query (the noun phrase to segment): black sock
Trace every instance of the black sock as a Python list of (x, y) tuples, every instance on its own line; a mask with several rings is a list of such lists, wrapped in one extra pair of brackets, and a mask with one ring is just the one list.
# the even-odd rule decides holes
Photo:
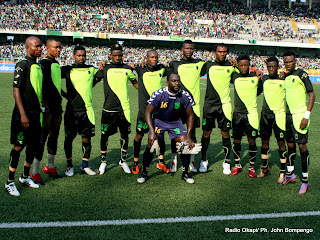
[(13, 182), (14, 181), (15, 173), (16, 172), (9, 171), (9, 177), (7, 182), (10, 183), (8, 182)]
[(304, 152), (301, 152), (301, 157), (302, 173), (303, 177), (302, 178), (302, 182), (307, 183), (308, 181), (308, 168), (310, 156), (308, 150)]
[(73, 163), (71, 158), (70, 160), (67, 160), (67, 166), (68, 168), (72, 168), (73, 167)]
[(146, 173), (148, 172), (148, 169), (151, 162), (153, 158), (153, 153), (150, 152), (150, 148), (146, 148), (146, 149), (143, 155), (143, 172)]
[(286, 163), (281, 163), (280, 167), (280, 171), (281, 173), (285, 173), (286, 169)]
[(127, 152), (126, 151), (122, 151), (121, 149), (121, 162), (125, 161), (127, 157)]
[(233, 150), (234, 157), (236, 164), (238, 161), (240, 166), (240, 160), (237, 161), (236, 159), (240, 159), (241, 149), (241, 143), (235, 143), (234, 141), (233, 146), (232, 148)]
[(134, 141), (133, 145), (134, 151), (134, 158), (139, 158), (140, 151), (141, 145), (141, 141), (139, 142), (135, 140)]
[(106, 152), (102, 153), (101, 154), (101, 162), (107, 163), (106, 162)]
[(207, 152), (209, 145), (210, 141), (210, 137), (208, 138), (202, 137), (201, 141), (202, 147), (201, 152), (202, 156), (202, 160), (205, 161), (207, 160)]
[[(287, 166), (292, 167), (294, 167), (294, 164), (296, 156), (296, 146), (292, 147), (294, 148), (288, 148), (287, 159)], [(288, 170), (287, 175), (289, 175), (293, 174), (293, 171), (289, 171)]]
[(249, 154), (250, 168), (252, 165), (253, 167), (256, 160), (257, 152), (257, 146), (255, 145), (249, 145)]
[(190, 161), (190, 154), (182, 154), (180, 155), (181, 157), (183, 169), (183, 174), (188, 174), (188, 170)]
[(29, 176), (30, 168), (31, 167), (24, 166), (23, 177), (25, 177), (25, 178)]

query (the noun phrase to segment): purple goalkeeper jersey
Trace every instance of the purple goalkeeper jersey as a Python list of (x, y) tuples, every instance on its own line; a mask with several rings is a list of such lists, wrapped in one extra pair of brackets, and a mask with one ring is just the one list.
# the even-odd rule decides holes
[(175, 94), (169, 92), (167, 87), (158, 90), (153, 93), (151, 97), (147, 102), (152, 105), (155, 109), (153, 113), (153, 118), (168, 122), (175, 121), (179, 120), (182, 113), (193, 106), (195, 104), (192, 98), (189, 93), (181, 89)]

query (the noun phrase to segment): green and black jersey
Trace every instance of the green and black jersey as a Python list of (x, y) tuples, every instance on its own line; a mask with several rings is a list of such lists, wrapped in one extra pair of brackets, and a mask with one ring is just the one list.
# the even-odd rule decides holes
[(17, 63), (15, 67), (13, 85), (14, 88), (19, 88), (22, 102), (24, 109), (28, 116), (28, 113), (41, 113), (42, 101), (42, 93), (43, 75), (42, 70), (39, 64), (37, 64), (36, 59), (31, 58), (27, 56)]
[(258, 78), (255, 73), (250, 73), (243, 75), (240, 73), (232, 73), (231, 81), (234, 85), (234, 112), (247, 114), (250, 125), (257, 130), (259, 127), (259, 121), (257, 107), (257, 95), (261, 94), (262, 86), (262, 82), (257, 80)]
[(74, 64), (70, 65), (61, 67), (61, 77), (66, 79), (66, 84), (67, 94), (66, 96), (68, 100), (68, 106), (72, 108), (73, 111), (78, 112), (86, 112), (91, 123), (95, 126), (95, 121), (93, 108), (92, 103), (92, 90), (94, 83), (95, 76), (98, 71), (96, 68), (90, 65), (83, 64), (79, 65)]
[(222, 62), (216, 61), (211, 61), (206, 63), (207, 83), (206, 93), (205, 98), (205, 103), (211, 105), (218, 106), (222, 106), (223, 111), (226, 117), (231, 121), (232, 108), (230, 94), (230, 85), (231, 77), (232, 73), (236, 71), (229, 61)]
[[(306, 133), (308, 128), (301, 130), (300, 127), (301, 120), (303, 119), (304, 114), (307, 109), (306, 100), (306, 93), (309, 93), (313, 91), (313, 87), (308, 75), (306, 72), (299, 68), (296, 68), (294, 71), (290, 72), (285, 75), (285, 86), (286, 102), (288, 107), (287, 112), (293, 115), (293, 122), (295, 129), (301, 133)], [(310, 123), (310, 118), (309, 121)], [(309, 127), (309, 122), (308, 125)]]
[(106, 64), (103, 70), (101, 70), (97, 73), (97, 77), (104, 79), (104, 95), (105, 93), (104, 111), (111, 112), (119, 112), (123, 111), (124, 114), (128, 122), (131, 122), (131, 115), (129, 102), (128, 91), (128, 81), (132, 82), (137, 78), (133, 73), (133, 69), (129, 65), (125, 64), (117, 64), (109, 63), (111, 64)]
[(43, 84), (42, 88), (43, 100), (45, 106), (49, 108), (49, 111), (56, 114), (60, 114), (63, 112), (61, 102), (62, 102), (61, 93), (61, 71), (59, 63), (54, 59), (49, 57), (46, 57), (40, 60), (39, 64), (41, 65), (43, 72)]
[(138, 87), (139, 108), (138, 119), (142, 120), (143, 119), (145, 118), (145, 112), (148, 105), (147, 101), (151, 98), (152, 93), (161, 88), (162, 88), (162, 80), (165, 75), (166, 77), (166, 69), (162, 63), (154, 67), (146, 66), (145, 67), (135, 66), (136, 73), (137, 71), (139, 88)]
[(193, 98), (195, 102), (195, 104), (193, 107), (194, 112), (199, 118), (200, 116), (200, 77), (205, 75), (206, 73), (205, 62), (199, 59), (194, 59), (188, 60), (182, 59), (179, 61), (173, 61), (169, 63), (168, 73), (168, 77), (171, 73), (175, 73), (179, 74), (181, 81), (181, 88), (189, 92)]
[(268, 75), (264, 75), (262, 81), (264, 96), (262, 108), (262, 112), (268, 113), (272, 113), (275, 115), (275, 119), (278, 126), (281, 130), (285, 130), (285, 88), (284, 79), (280, 79), (279, 75), (272, 76)]

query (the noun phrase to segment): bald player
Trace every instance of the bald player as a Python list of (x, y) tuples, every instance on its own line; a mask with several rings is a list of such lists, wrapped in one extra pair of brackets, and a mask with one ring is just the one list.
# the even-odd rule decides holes
[(40, 140), (42, 117), (42, 86), (43, 76), (41, 68), (37, 63), (37, 58), (41, 56), (42, 48), (42, 42), (36, 37), (28, 37), (25, 42), (27, 56), (17, 63), (15, 68), (13, 84), (13, 93), (15, 101), (15, 105), (13, 110), (11, 126), (11, 142), (14, 146), (10, 153), (9, 176), (5, 186), (8, 193), (14, 196), (18, 196), (21, 194), (16, 187), (14, 180), (15, 174), (18, 164), (21, 151), (26, 147), (26, 159), (24, 163), (24, 168), (23, 173), (19, 179), (19, 182), (24, 185), (34, 188), (39, 188), (39, 185), (34, 183), (29, 174), (32, 163), (35, 155), (36, 147)]

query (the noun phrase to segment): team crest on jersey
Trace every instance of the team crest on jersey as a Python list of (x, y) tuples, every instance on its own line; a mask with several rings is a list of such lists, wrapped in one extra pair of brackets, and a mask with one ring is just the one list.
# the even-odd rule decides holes
[(23, 132), (19, 132), (17, 136), (17, 139), (20, 141), (24, 140), (24, 137)]
[(197, 71), (198, 70), (198, 66), (196, 66)]
[(178, 102), (176, 102), (174, 106), (175, 109), (179, 109), (180, 107), (180, 103)]
[(284, 135), (282, 131), (280, 134), (280, 138), (284, 138)]
[(253, 83), (254, 83), (254, 80), (250, 81)]
[(88, 73), (90, 76), (91, 73), (89, 69)]
[(228, 122), (227, 125), (228, 129), (230, 126), (230, 122)]
[(256, 135), (256, 131), (252, 131), (252, 136), (255, 137)]
[(181, 134), (181, 130), (179, 128), (175, 128), (177, 129), (174, 129), (174, 131), (177, 135)]
[(292, 80), (293, 84), (295, 81), (294, 77)]
[(280, 84), (279, 83), (279, 87), (282, 87), (284, 85)]
[(202, 125), (206, 125), (206, 120), (205, 117), (202, 121)]
[(295, 140), (298, 140), (299, 136), (298, 138), (298, 134), (295, 134)]
[(162, 75), (163, 74), (159, 73), (159, 76), (162, 77)]

